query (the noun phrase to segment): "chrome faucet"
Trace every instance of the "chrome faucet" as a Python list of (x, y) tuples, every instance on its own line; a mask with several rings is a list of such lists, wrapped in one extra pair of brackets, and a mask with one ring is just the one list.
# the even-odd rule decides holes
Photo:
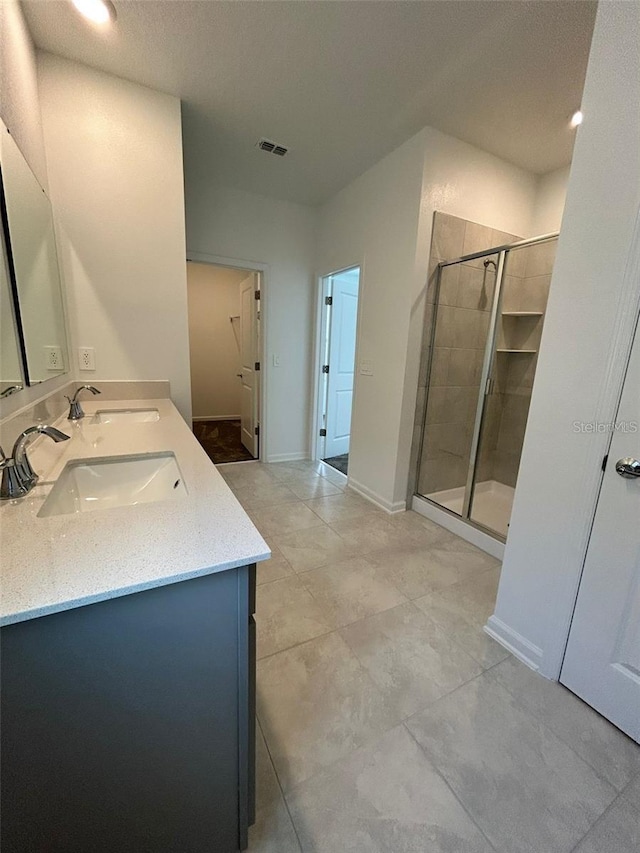
[(14, 445), (11, 458), (7, 458), (0, 446), (0, 468), (2, 475), (0, 486), (0, 500), (16, 499), (25, 495), (36, 485), (39, 476), (34, 472), (26, 455), (26, 449), (29, 443), (40, 434), (46, 435), (56, 442), (67, 440), (71, 437), (51, 426), (43, 425), (37, 425), (27, 429), (19, 435)]
[(82, 419), (85, 415), (80, 403), (77, 399), (80, 392), (84, 390), (89, 390), (94, 395), (100, 394), (101, 392), (93, 386), (89, 385), (83, 385), (78, 388), (72, 398), (65, 395), (70, 405), (69, 413), (67, 419), (72, 420), (77, 420)]
[(16, 385), (11, 385), (4, 389), (0, 394), (0, 398), (4, 398), (9, 396), (21, 390), (23, 390), (23, 386), (20, 384), (14, 384)]

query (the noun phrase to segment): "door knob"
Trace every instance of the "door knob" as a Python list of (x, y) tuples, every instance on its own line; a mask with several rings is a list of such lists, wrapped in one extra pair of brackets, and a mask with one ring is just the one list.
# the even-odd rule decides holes
[(630, 457), (626, 457), (617, 461), (615, 467), (616, 471), (621, 477), (628, 478), (640, 478), (640, 460)]

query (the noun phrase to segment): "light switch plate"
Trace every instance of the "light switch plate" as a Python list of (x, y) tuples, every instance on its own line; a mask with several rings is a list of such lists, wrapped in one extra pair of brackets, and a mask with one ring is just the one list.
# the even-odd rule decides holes
[(360, 362), (359, 374), (367, 376), (373, 376), (373, 366), (372, 361), (367, 359), (363, 359)]

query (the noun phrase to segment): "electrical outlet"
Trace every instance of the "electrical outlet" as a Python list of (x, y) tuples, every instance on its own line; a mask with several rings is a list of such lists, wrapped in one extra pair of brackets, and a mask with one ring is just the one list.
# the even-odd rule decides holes
[(45, 346), (44, 348), (46, 369), (52, 371), (60, 371), (64, 370), (64, 363), (62, 349), (60, 346)]
[(274, 368), (275, 367), (279, 367), (280, 365), (280, 356), (275, 354), (274, 354), (272, 359)]
[(360, 360), (359, 374), (367, 376), (373, 376), (373, 364), (371, 360), (365, 359)]
[(96, 371), (95, 356), (95, 350), (91, 347), (80, 347), (78, 351), (79, 363), (79, 367), (81, 371)]

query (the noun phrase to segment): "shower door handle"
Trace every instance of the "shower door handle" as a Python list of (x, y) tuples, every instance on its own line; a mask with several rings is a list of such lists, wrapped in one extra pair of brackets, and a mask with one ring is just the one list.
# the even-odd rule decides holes
[(630, 479), (635, 478), (640, 478), (640, 460), (630, 457), (626, 457), (617, 461), (615, 467), (616, 471), (621, 477)]

